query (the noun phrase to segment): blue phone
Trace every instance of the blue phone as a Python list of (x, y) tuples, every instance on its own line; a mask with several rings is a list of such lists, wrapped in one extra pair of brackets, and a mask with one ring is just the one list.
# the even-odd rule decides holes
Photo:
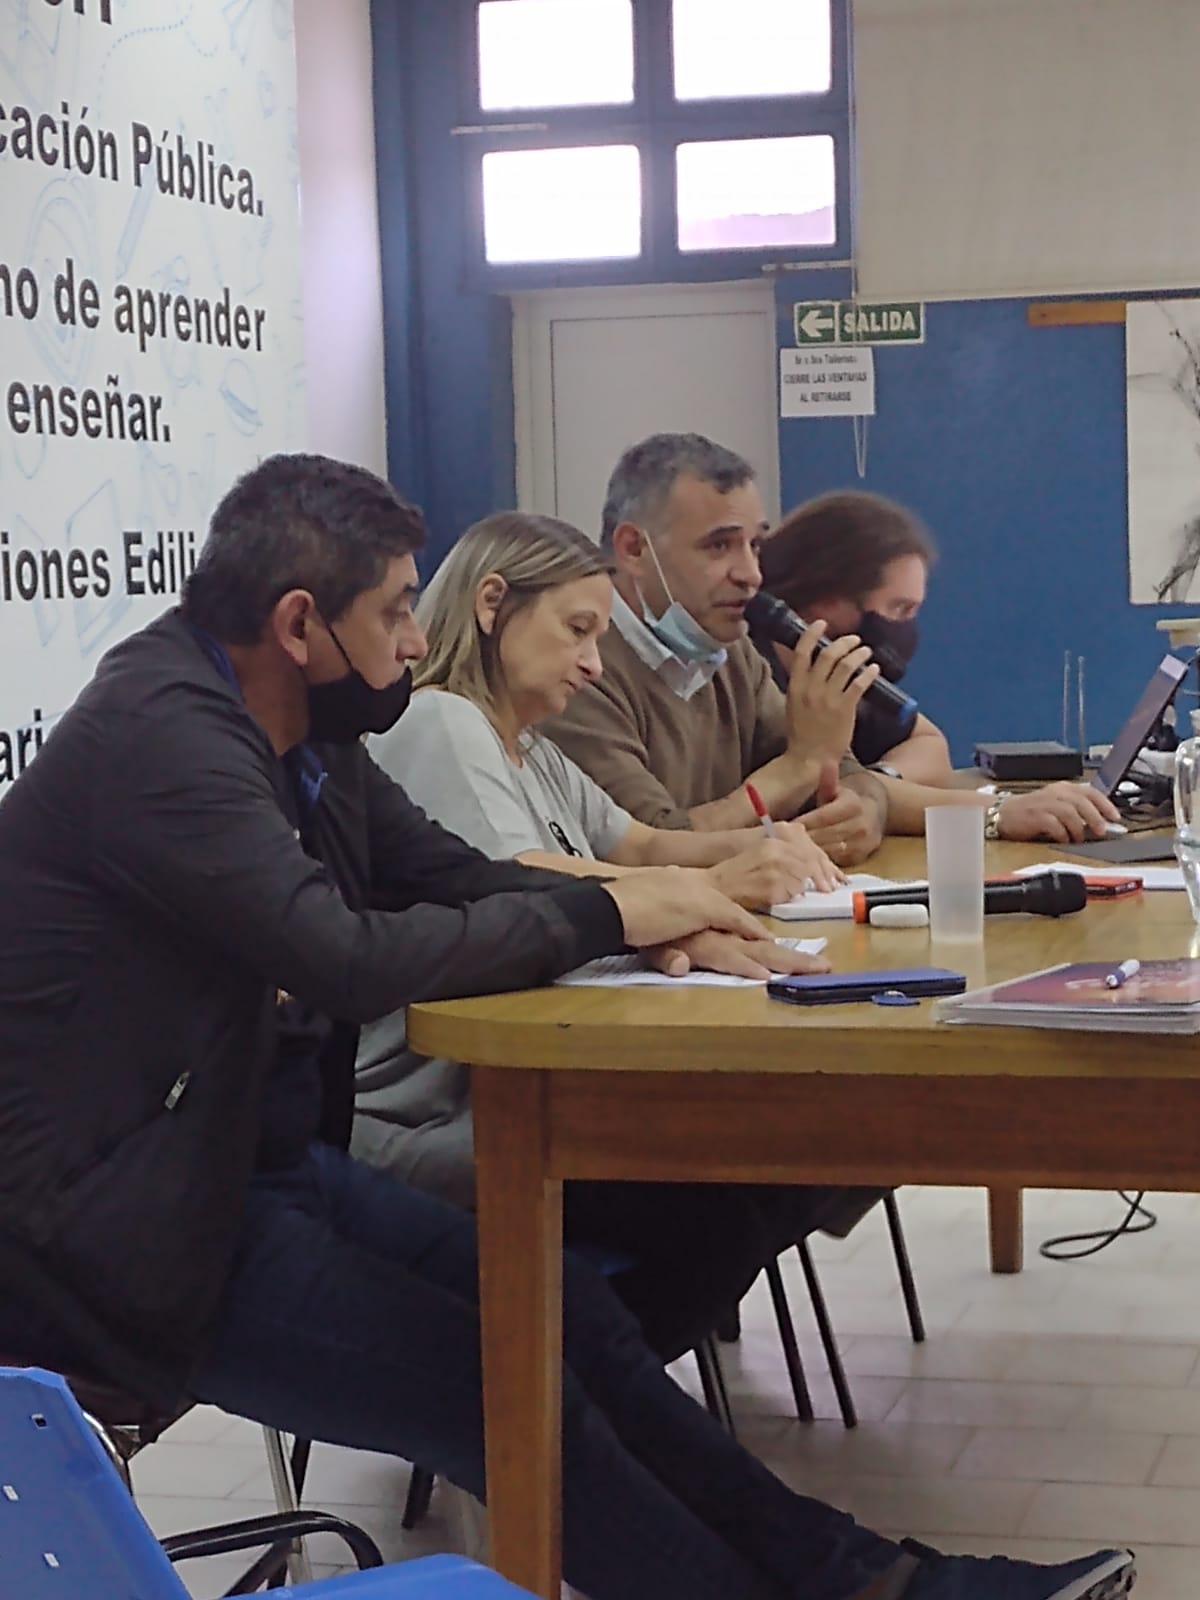
[(966, 975), (937, 967), (850, 972), (846, 973), (782, 975), (771, 978), (766, 985), (768, 997), (798, 1005), (829, 1004), (871, 1000), (876, 995), (889, 992), (916, 998), (960, 993), (966, 990)]

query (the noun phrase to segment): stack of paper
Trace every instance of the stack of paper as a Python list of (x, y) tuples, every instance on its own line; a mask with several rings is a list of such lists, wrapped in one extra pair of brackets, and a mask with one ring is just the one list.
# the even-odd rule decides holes
[(1142, 962), (1137, 972), (1115, 988), (1105, 982), (1118, 969), (1118, 962), (1064, 964), (1013, 980), (938, 1001), (934, 1015), (943, 1022), (1149, 1033), (1200, 1033), (1200, 959), (1183, 958)]
[[(734, 987), (760, 986), (767, 981), (700, 969), (692, 970), (682, 977), (673, 977), (647, 968), (638, 954), (599, 958), (559, 977), (556, 981), (559, 985), (620, 987), (635, 986), (711, 986)], [(803, 940), (779, 940), (775, 941), (802, 954), (819, 955), (828, 943), (824, 938)]]
[(783, 920), (850, 920), (853, 916), (853, 894), (867, 889), (924, 886), (924, 880), (912, 881), (897, 881), (866, 874), (851, 874), (844, 885), (835, 890), (821, 892), (810, 890), (786, 902), (776, 903), (770, 907), (770, 915)]

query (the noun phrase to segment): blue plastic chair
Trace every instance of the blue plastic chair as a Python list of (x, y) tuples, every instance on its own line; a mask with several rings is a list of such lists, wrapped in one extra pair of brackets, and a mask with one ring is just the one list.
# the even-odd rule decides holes
[[(255, 1522), (159, 1543), (142, 1517), (62, 1377), (36, 1368), (0, 1368), (0, 1582), (4, 1595), (25, 1600), (189, 1600), (170, 1560), (248, 1547), (255, 1542)], [(517, 1600), (526, 1593), (483, 1567), (459, 1557), (437, 1556), (388, 1566), (363, 1531), (319, 1513), (297, 1513), (295, 1532), (336, 1531), (345, 1535), (364, 1570), (303, 1585), (289, 1592), (320, 1600)], [(260, 1519), (272, 1532), (259, 1531), (258, 1543), (278, 1536), (279, 1518)]]

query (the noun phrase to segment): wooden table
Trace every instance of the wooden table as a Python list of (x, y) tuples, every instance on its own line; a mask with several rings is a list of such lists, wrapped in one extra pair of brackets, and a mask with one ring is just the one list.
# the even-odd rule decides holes
[[(560, 1568), (561, 1182), (566, 1178), (888, 1184), (981, 1184), (1012, 1192), (1027, 1186), (1200, 1190), (1200, 1055), (1195, 1038), (937, 1026), (927, 1005), (908, 1009), (855, 1005), (808, 1010), (773, 1002), (759, 989), (557, 989), (410, 1008), (409, 1041), (421, 1052), (472, 1062), (477, 1161), (487, 1467), (493, 1562), (506, 1577), (540, 1595), (557, 1598)], [(841, 969), (938, 963), (965, 970), (971, 987), (1064, 960), (1200, 955), (1200, 940), (1181, 893), (1091, 903), (1083, 914), (1061, 920), (991, 917), (983, 946), (932, 947), (926, 934), (832, 923), (790, 930), (826, 933), (833, 962)], [(923, 842), (896, 840), (877, 859), (881, 874), (898, 877), (923, 873)], [(989, 873), (1064, 852), (989, 845)]]

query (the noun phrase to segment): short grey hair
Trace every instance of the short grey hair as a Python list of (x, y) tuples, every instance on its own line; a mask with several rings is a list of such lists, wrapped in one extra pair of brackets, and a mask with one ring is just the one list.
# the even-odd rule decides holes
[(623, 522), (632, 522), (645, 529), (658, 518), (676, 480), (683, 476), (692, 476), (725, 494), (754, 480), (755, 470), (745, 458), (697, 433), (661, 433), (650, 436), (624, 452), (608, 481), (602, 517), (601, 548), (611, 554), (615, 529)]

